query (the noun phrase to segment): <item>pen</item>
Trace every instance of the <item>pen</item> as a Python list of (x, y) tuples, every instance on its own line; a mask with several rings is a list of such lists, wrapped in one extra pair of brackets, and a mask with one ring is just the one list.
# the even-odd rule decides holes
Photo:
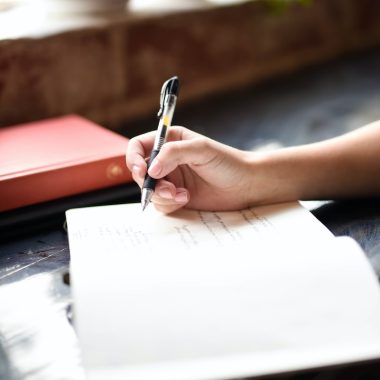
[[(159, 122), (155, 138), (154, 144), (148, 164), (148, 169), (156, 156), (157, 156), (166, 140), (166, 135), (168, 127), (170, 127), (174, 112), (179, 89), (179, 82), (178, 77), (174, 76), (165, 82), (162, 87), (160, 97), (160, 109), (158, 113)], [(148, 204), (149, 204), (155, 189), (156, 179), (152, 178), (147, 174), (146, 174), (142, 188), (142, 193), (141, 200), (142, 210), (144, 211)]]

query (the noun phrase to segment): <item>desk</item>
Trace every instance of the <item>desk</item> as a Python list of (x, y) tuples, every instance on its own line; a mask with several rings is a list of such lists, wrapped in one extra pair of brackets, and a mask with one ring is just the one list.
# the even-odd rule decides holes
[[(175, 123), (188, 126), (215, 139), (243, 149), (260, 149), (306, 143), (335, 136), (380, 118), (380, 51), (370, 51), (360, 55), (333, 62), (264, 84), (181, 108), (180, 103), (175, 118)], [(61, 222), (24, 236), (17, 236), (0, 242), (0, 331), (3, 335), (0, 340), (0, 379), (37, 379), (66, 379), (70, 380), (83, 379), (77, 343), (70, 321), (72, 300), (69, 286), (64, 281), (64, 274), (68, 271), (69, 253), (66, 235)], [(363, 248), (376, 271), (380, 275), (380, 200), (354, 200), (342, 202), (305, 202), (306, 207), (337, 236), (347, 235), (356, 239)], [(376, 362), (339, 369), (325, 371), (309, 371), (303, 374), (281, 376), (282, 379), (372, 379), (379, 378), (380, 364)], [(126, 125), (122, 132), (131, 137), (138, 132), (155, 129), (155, 119), (150, 119)], [(56, 343), (53, 347), (46, 345), (47, 335)], [(17, 312), (6, 311), (7, 305), (15, 306)], [(18, 309), (27, 300), (28, 310)], [(63, 214), (57, 219), (63, 221)]]
[[(72, 298), (66, 275), (69, 268), (69, 250), (66, 233), (63, 227), (54, 227), (16, 239), (5, 241), (0, 244), (0, 283), (5, 286), (0, 286), (0, 328), (3, 338), (0, 342), (0, 379), (18, 380), (27, 379), (33, 372), (40, 380), (52, 380), (56, 379), (79, 380), (84, 379), (80, 362), (80, 354), (76, 337), (71, 323), (72, 309)], [(364, 249), (379, 275), (380, 261), (380, 201), (349, 201), (345, 202), (309, 202), (305, 204), (319, 220), (323, 222), (336, 236), (347, 235), (356, 239)], [(354, 380), (369, 379), (380, 372), (380, 361), (341, 368), (318, 371), (309, 371), (299, 374), (275, 377), (284, 380)], [(11, 366), (17, 367), (16, 374)], [(46, 335), (51, 339), (46, 341)]]

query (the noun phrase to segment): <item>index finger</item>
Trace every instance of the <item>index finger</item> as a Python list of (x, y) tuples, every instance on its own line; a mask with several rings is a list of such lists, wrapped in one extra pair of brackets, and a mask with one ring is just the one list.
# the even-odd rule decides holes
[[(139, 168), (146, 168), (146, 159), (149, 157), (154, 145), (154, 140), (157, 132), (158, 131), (154, 130), (135, 137), (129, 140), (126, 154), (126, 163), (128, 168), (132, 171), (133, 167), (135, 166)], [(188, 132), (187, 129), (179, 126), (173, 126), (168, 129), (167, 138), (168, 141), (182, 140), (184, 137), (184, 133)]]
[(133, 167), (146, 168), (146, 157), (148, 157), (153, 147), (156, 131), (152, 131), (135, 137), (129, 140), (126, 153), (126, 164), (129, 170), (133, 171)]

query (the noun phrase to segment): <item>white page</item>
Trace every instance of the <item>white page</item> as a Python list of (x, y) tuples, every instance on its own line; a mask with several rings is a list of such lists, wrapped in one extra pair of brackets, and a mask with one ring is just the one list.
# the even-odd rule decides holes
[(142, 213), (140, 204), (129, 204), (113, 206), (94, 207), (70, 210), (66, 213), (70, 231), (70, 244), (74, 244), (79, 252), (81, 243), (85, 248), (98, 249), (103, 253), (105, 249), (110, 254), (130, 252), (155, 252), (158, 240), (164, 239), (166, 247), (172, 244), (178, 249), (193, 250), (200, 246), (212, 248), (221, 247), (227, 244), (248, 244), (252, 247), (262, 241), (272, 240), (293, 239), (295, 243), (312, 238), (316, 240), (333, 238), (333, 234), (309, 212), (296, 202), (259, 207), (233, 212), (201, 212), (190, 210), (180, 210), (174, 214), (165, 216), (150, 207)]
[(152, 209), (142, 215), (139, 204), (72, 210), (67, 213), (72, 262), (71, 271), (75, 305), (75, 321), (83, 351), (85, 366), (91, 379), (103, 378), (164, 379), (217, 379), (274, 373), (377, 357), (380, 353), (380, 297), (376, 278), (363, 254), (355, 243), (336, 240), (312, 215), (296, 204), (256, 208), (248, 213), (202, 213), (203, 223), (198, 222), (199, 213), (183, 211), (178, 216), (163, 216)]

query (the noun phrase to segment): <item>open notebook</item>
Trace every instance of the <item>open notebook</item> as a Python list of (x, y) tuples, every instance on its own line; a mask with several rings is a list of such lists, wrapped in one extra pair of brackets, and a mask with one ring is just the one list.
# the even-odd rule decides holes
[(168, 216), (160, 214), (151, 207), (143, 213), (139, 204), (74, 209), (67, 211), (67, 218), (71, 259), (71, 275), (75, 308), (75, 323), (83, 354), (84, 366), (90, 379), (204, 380), (266, 375), (366, 360), (380, 357), (380, 292), (376, 277), (364, 254), (355, 242), (347, 238), (336, 238), (306, 210), (296, 202), (232, 212), (202, 212), (183, 210)]

